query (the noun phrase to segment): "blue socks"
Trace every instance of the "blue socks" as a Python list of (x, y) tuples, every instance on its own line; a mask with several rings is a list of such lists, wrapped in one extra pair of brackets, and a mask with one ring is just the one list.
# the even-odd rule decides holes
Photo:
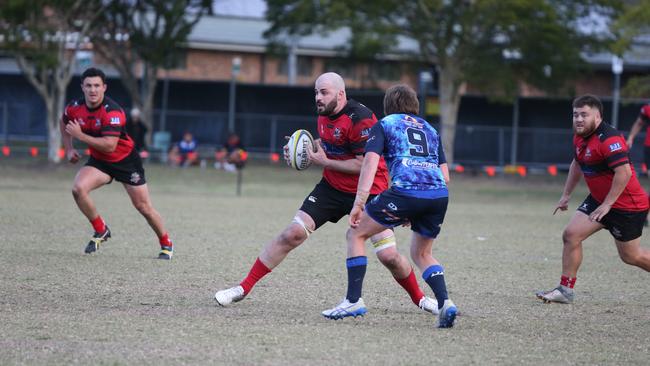
[(444, 279), (444, 271), (442, 265), (432, 265), (424, 271), (422, 276), (426, 283), (430, 286), (434, 293), (438, 303), (438, 308), (440, 309), (444, 306), (444, 301), (448, 299), (448, 297), (445, 280)]
[(354, 303), (358, 301), (361, 296), (363, 282), (366, 271), (367, 265), (367, 256), (359, 256), (357, 257), (353, 257), (346, 260), (347, 271), (348, 275), (348, 285), (346, 298), (347, 298), (349, 302)]

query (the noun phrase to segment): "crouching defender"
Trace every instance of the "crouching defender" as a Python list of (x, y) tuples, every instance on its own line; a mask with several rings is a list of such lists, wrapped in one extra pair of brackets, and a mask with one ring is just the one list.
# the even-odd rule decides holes
[[(448, 202), (448, 169), (438, 133), (429, 123), (418, 117), (419, 103), (415, 91), (406, 85), (398, 85), (387, 89), (384, 100), (384, 111), (386, 116), (372, 128), (367, 142), (355, 200), (349, 218), (350, 228), (347, 234), (349, 256), (355, 256), (357, 252), (362, 252), (367, 239), (387, 229), (409, 222), (413, 233), (410, 251), (412, 259), (422, 272), (423, 278), (432, 289), (436, 297), (439, 310), (439, 328), (449, 328), (453, 326), (458, 310), (452, 301), (448, 298), (443, 267), (431, 254), (434, 240), (438, 235), (446, 213)], [(392, 186), (365, 204), (370, 196), (372, 182), (383, 154), (389, 168)], [(326, 316), (331, 313), (342, 312), (352, 306), (350, 298), (333, 308), (322, 313)], [(348, 286), (361, 291), (363, 276), (349, 279)], [(404, 271), (410, 268), (406, 262), (401, 264)]]

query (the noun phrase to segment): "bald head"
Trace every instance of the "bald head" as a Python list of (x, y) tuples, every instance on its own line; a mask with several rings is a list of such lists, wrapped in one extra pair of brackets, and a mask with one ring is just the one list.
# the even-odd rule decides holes
[(345, 92), (345, 84), (343, 78), (339, 74), (332, 72), (328, 72), (319, 76), (315, 83), (317, 89), (320, 86), (328, 86), (337, 91), (341, 91)]
[(315, 97), (317, 112), (320, 115), (328, 116), (333, 115), (341, 111), (346, 104), (347, 100), (344, 81), (342, 77), (336, 73), (332, 72), (327, 72), (318, 77), (315, 83)]

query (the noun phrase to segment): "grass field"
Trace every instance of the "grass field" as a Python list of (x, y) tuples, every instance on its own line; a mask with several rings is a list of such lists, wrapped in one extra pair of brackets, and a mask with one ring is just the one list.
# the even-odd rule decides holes
[[(82, 254), (91, 230), (69, 194), (76, 166), (53, 167), (26, 161), (11, 164), (0, 160), (0, 364), (91, 364), (348, 365), (503, 364), (648, 364), (650, 357), (650, 274), (621, 263), (609, 233), (601, 232), (585, 243), (585, 257), (578, 279), (575, 305), (545, 305), (534, 298), (534, 291), (556, 286), (560, 273), (561, 231), (571, 214), (551, 215), (560, 193), (563, 178), (516, 178), (452, 177), (450, 209), (433, 253), (445, 266), (449, 291), (462, 313), (452, 330), (435, 329), (436, 319), (414, 306), (370, 251), (363, 297), (370, 312), (363, 318), (329, 321), (319, 313), (339, 302), (345, 293), (345, 222), (325, 225), (260, 283), (245, 300), (225, 309), (214, 305), (214, 291), (238, 283), (251, 266), (262, 246), (288, 224), (300, 203), (320, 177), (315, 169), (297, 173), (284, 167), (252, 166), (244, 171), (243, 196), (235, 196), (235, 176), (214, 170), (186, 169), (146, 166), (154, 206), (162, 213), (177, 248), (172, 262), (156, 261), (158, 242), (142, 217), (131, 206), (121, 184), (112, 184), (92, 194), (114, 237), (95, 255)], [(409, 230), (397, 229), (400, 250), (407, 255)], [(572, 210), (586, 196), (583, 186), (571, 202)]]

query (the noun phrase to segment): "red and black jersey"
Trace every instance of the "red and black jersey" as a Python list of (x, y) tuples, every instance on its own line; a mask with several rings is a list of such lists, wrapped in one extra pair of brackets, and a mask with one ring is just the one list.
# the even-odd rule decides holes
[(639, 114), (639, 118), (643, 121), (648, 125), (646, 132), (646, 136), (644, 141), (644, 145), (648, 147), (650, 147), (650, 104), (643, 106)]
[(125, 125), (126, 121), (125, 113), (119, 105), (110, 98), (105, 97), (101, 104), (96, 108), (91, 109), (86, 106), (85, 99), (74, 100), (66, 106), (62, 119), (64, 123), (77, 119), (81, 120), (81, 128), (84, 133), (94, 137), (112, 136), (119, 137), (118, 143), (116, 149), (110, 153), (103, 153), (89, 146), (91, 155), (96, 159), (108, 162), (116, 162), (121, 160), (128, 156), (134, 147), (134, 142), (127, 134)]
[(627, 185), (612, 207), (614, 209), (635, 212), (649, 210), (648, 197), (638, 181), (634, 168), (630, 163), (628, 147), (622, 134), (611, 126), (603, 122), (591, 135), (585, 138), (574, 134), (575, 160), (580, 166), (591, 195), (601, 204), (611, 189), (614, 173), (614, 168), (626, 164), (630, 164), (632, 171), (632, 175)]
[[(350, 99), (342, 110), (334, 116), (318, 116), (318, 132), (327, 157), (334, 160), (348, 160), (364, 154), (365, 145), (368, 138), (371, 127), (377, 122), (377, 118), (371, 110), (362, 104)], [(324, 179), (333, 187), (341, 191), (349, 193), (356, 193), (358, 184), (359, 174), (350, 174), (326, 168), (323, 173)], [(383, 156), (379, 163), (370, 193), (379, 194), (388, 188), (388, 173)]]

